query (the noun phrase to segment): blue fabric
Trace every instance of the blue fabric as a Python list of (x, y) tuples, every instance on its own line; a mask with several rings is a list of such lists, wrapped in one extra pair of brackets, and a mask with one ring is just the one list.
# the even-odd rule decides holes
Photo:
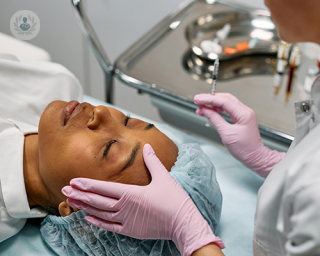
[[(223, 201), (222, 212), (219, 227), (217, 234), (225, 243), (226, 247), (223, 251), (225, 255), (252, 256), (252, 245), (254, 222), (254, 215), (255, 211), (257, 194), (260, 187), (263, 182), (263, 179), (246, 168), (226, 151), (222, 149), (220, 144), (217, 146), (213, 143), (187, 134), (166, 124), (161, 124), (106, 103), (89, 96), (84, 95), (84, 100), (94, 105), (101, 105), (110, 106), (118, 109), (126, 114), (130, 113), (131, 117), (138, 118), (152, 123), (170, 138), (180, 143), (198, 143), (206, 154), (214, 164), (216, 169), (217, 177), (223, 196)], [(0, 244), (0, 256), (25, 255), (41, 256), (45, 255), (52, 256), (57, 255), (46, 246), (41, 237), (39, 226), (34, 225), (28, 221), (23, 230), (13, 237), (1, 243)]]
[[(100, 255), (137, 255), (141, 256), (148, 255), (181, 255), (172, 241), (156, 240), (140, 240), (125, 236), (98, 228), (86, 222), (84, 218), (87, 214), (83, 211), (79, 211), (66, 217), (59, 217), (50, 215), (44, 220), (40, 229), (43, 239), (53, 251), (60, 255), (70, 255), (68, 256), (85, 255), (93, 256)], [(170, 173), (189, 195), (205, 218), (208, 222), (212, 230), (216, 233), (220, 217), (222, 202), (222, 197), (218, 183), (215, 177), (215, 170), (213, 165), (209, 158), (202, 150), (198, 144), (192, 143), (179, 145), (179, 155), (176, 162)]]

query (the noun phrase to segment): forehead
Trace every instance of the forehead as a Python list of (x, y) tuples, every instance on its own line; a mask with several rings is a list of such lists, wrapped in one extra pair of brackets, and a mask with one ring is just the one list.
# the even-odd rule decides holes
[[(116, 117), (129, 115), (130, 117), (130, 113), (124, 113), (121, 111), (117, 109), (110, 107), (106, 107), (109, 111), (112, 116)], [(145, 124), (149, 123), (145, 121), (140, 119), (141, 118), (131, 117), (132, 119), (136, 119), (140, 121), (141, 121), (141, 125), (143, 123), (147, 123)]]

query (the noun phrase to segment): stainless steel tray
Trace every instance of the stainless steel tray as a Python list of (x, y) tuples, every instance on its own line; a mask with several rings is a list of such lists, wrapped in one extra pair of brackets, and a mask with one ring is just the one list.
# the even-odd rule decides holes
[[(194, 110), (198, 107), (193, 102), (193, 96), (199, 93), (208, 93), (210, 89), (210, 78), (208, 74), (210, 67), (210, 61), (203, 58), (198, 58), (203, 62), (208, 64), (190, 68), (186, 64), (190, 53), (194, 62), (197, 56), (190, 52), (190, 46), (186, 36), (186, 31), (194, 21), (200, 17), (209, 13), (214, 16), (219, 13), (247, 12), (249, 16), (254, 14), (269, 17), (267, 12), (234, 5), (230, 3), (215, 1), (212, 5), (202, 0), (185, 2), (175, 11), (156, 26), (118, 58), (115, 64), (115, 75), (126, 84), (145, 92), (149, 93)], [(273, 76), (275, 64), (275, 54), (254, 56), (249, 60), (245, 61), (242, 57), (221, 61), (222, 70), (219, 75), (217, 92), (230, 92), (245, 104), (254, 109), (261, 132), (288, 143), (293, 139), (295, 123), (293, 102), (308, 98), (308, 94), (298, 87), (294, 87), (289, 103), (285, 103), (285, 90), (286, 76), (284, 80), (284, 84), (278, 96), (274, 97)]]
[[(256, 56), (245, 55), (237, 58), (228, 59), (227, 61), (221, 61), (219, 70), (218, 77), (219, 82), (229, 80), (246, 76), (261, 75), (272, 75), (276, 72), (276, 68), (277, 60), (275, 55), (269, 55), (264, 54)], [(195, 81), (200, 80), (198, 79), (205, 80), (208, 84), (212, 84), (212, 78), (213, 62), (210, 60), (203, 59), (195, 54), (190, 50), (186, 52), (183, 58), (183, 65), (185, 69)]]
[(231, 29), (228, 37), (220, 42), (222, 48), (228, 47), (235, 48), (237, 44), (244, 42), (248, 42), (253, 38), (259, 39), (258, 43), (252, 48), (232, 54), (225, 54), (223, 50), (219, 56), (220, 60), (224, 60), (247, 55), (258, 54), (274, 54), (277, 52), (278, 44), (280, 40), (277, 34), (276, 26), (271, 20), (268, 12), (262, 11), (250, 11), (252, 12), (237, 10), (228, 10), (230, 11), (215, 13), (209, 13), (201, 16), (189, 24), (186, 30), (186, 37), (192, 51), (197, 55), (203, 58), (211, 60), (210, 53), (204, 52), (201, 48), (200, 43), (204, 40), (213, 40), (215, 37), (217, 32), (227, 23), (231, 24)]

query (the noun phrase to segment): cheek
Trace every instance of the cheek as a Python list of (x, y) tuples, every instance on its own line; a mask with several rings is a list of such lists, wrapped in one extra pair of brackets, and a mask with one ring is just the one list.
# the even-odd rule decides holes
[(60, 191), (63, 186), (68, 185), (70, 180), (73, 178), (84, 176), (92, 171), (93, 165), (92, 160), (89, 156), (93, 154), (91, 153), (89, 140), (79, 135), (75, 140), (75, 136), (62, 136), (56, 136), (56, 138), (52, 139), (50, 144), (43, 143), (39, 143), (39, 149), (40, 173), (41, 177), (48, 187), (49, 186), (52, 190)]
[(66, 148), (65, 156), (67, 163), (68, 163), (72, 165), (73, 163), (84, 164), (89, 161), (88, 160), (88, 155), (93, 155), (91, 148), (92, 148), (91, 141), (85, 137), (79, 136), (78, 135), (76, 139), (72, 139), (67, 143)]
[(62, 177), (63, 175), (68, 183), (70, 179), (78, 177), (87, 177), (94, 174), (99, 167), (98, 162), (99, 164), (98, 157), (95, 150), (96, 145), (94, 145), (93, 140), (86, 136), (79, 134), (72, 136), (67, 140), (63, 142), (64, 146), (59, 149), (57, 162), (58, 161), (63, 165), (62, 169), (67, 173), (62, 173)]
[(49, 104), (42, 114), (40, 119), (38, 131), (38, 140), (39, 150), (40, 162), (42, 158), (44, 163), (50, 160), (50, 156), (55, 156), (57, 149), (55, 148), (59, 147), (58, 140), (61, 127), (61, 114), (66, 102), (60, 101), (54, 101)]

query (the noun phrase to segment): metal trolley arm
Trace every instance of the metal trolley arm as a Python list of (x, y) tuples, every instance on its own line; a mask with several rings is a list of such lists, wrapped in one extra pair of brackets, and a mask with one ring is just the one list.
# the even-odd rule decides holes
[(94, 54), (102, 68), (105, 74), (106, 84), (106, 102), (113, 103), (113, 77), (114, 73), (113, 66), (102, 46), (88, 18), (85, 13), (83, 1), (79, 0), (71, 0), (72, 4), (74, 7), (77, 20), (81, 30), (87, 39), (92, 49)]

